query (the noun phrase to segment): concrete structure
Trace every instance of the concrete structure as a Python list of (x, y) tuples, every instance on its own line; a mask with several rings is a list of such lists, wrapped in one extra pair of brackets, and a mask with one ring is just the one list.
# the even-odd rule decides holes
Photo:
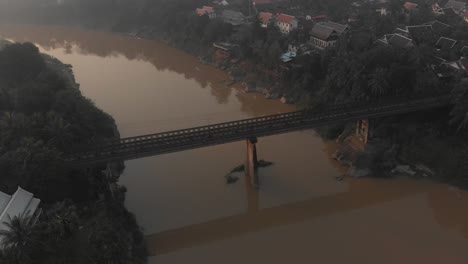
[(357, 121), (356, 130), (356, 135), (359, 140), (365, 144), (367, 144), (370, 136), (370, 123), (369, 119), (365, 119), (363, 120), (359, 120)]
[(247, 151), (245, 167), (244, 166), (245, 172), (245, 174), (247, 178), (250, 182), (251, 186), (257, 189), (259, 188), (258, 167), (258, 163), (257, 152), (256, 148), (257, 138), (256, 137), (252, 137), (252, 138), (246, 140)]
[(2, 192), (0, 192), (0, 230), (7, 230), (9, 227), (5, 224), (15, 217), (31, 217), (30, 224), (35, 224), (37, 221), (42, 211), (39, 207), (40, 200), (33, 197), (33, 194), (26, 191), (19, 186), (17, 190), (13, 195), (9, 195)]

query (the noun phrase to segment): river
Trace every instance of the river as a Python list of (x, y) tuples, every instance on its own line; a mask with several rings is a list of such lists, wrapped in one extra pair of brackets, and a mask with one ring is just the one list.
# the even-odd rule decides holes
[[(127, 168), (119, 181), (128, 188), (126, 207), (134, 213), (146, 236), (150, 253), (150, 263), (354, 263), (468, 263), (468, 194), (453, 187), (424, 180), (398, 179), (354, 179), (334, 180), (343, 173), (329, 157), (331, 145), (322, 141), (312, 130), (262, 138), (258, 139), (259, 158), (275, 162), (274, 166), (260, 169), (260, 189), (257, 193), (248, 188), (243, 176), (234, 184), (227, 185), (223, 175), (245, 160), (245, 142), (238, 142), (125, 162)], [(13, 40), (33, 42), (44, 52), (72, 65), (82, 93), (114, 117), (123, 137), (132, 136), (269, 114), (291, 111), (296, 108), (273, 100), (267, 100), (258, 95), (241, 93), (238, 89), (225, 87), (228, 77), (224, 72), (198, 63), (196, 59), (184, 53), (157, 42), (104, 33), (57, 27), (25, 26), (0, 26), (0, 36)]]

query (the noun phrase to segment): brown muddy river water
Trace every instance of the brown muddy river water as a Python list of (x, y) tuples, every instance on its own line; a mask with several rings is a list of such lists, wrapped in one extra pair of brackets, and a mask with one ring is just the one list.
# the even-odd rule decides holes
[[(406, 179), (381, 180), (371, 179), (357, 180), (346, 178), (340, 183), (334, 178), (342, 173), (329, 158), (326, 150), (330, 147), (311, 130), (258, 139), (259, 158), (275, 162), (274, 166), (260, 170), (260, 191), (254, 192), (247, 188), (242, 174), (239, 181), (231, 185), (226, 184), (224, 174), (245, 160), (245, 142), (239, 142), (126, 162), (127, 169), (119, 182), (128, 188), (126, 207), (135, 214), (147, 237), (151, 263), (336, 263), (468, 263), (468, 193), (446, 185)], [(110, 34), (55, 27), (23, 26), (0, 26), (0, 35), (10, 40), (34, 42), (43, 51), (72, 66), (83, 93), (116, 119), (121, 135), (125, 137), (295, 110), (295, 108), (252, 94), (244, 94), (233, 88), (225, 88), (228, 76), (221, 71), (198, 63), (195, 58), (158, 42), (136, 39)]]

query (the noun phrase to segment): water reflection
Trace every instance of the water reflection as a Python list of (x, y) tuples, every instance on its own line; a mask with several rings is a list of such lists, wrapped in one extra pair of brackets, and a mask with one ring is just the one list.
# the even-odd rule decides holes
[[(142, 61), (150, 63), (160, 72), (168, 71), (182, 75), (186, 80), (195, 80), (200, 88), (210, 88), (211, 95), (215, 97), (218, 104), (226, 104), (234, 90), (225, 86), (229, 83), (227, 76), (224, 72), (215, 70), (211, 67), (201, 64), (194, 58), (181, 51), (169, 47), (162, 43), (141, 39), (131, 38), (114, 34), (100, 32), (84, 31), (78, 29), (58, 27), (6, 25), (0, 25), (0, 36), (20, 42), (33, 42), (40, 46), (44, 51), (49, 52), (62, 49), (67, 54), (82, 55), (87, 56), (91, 55), (110, 59), (122, 56), (131, 61)], [(252, 116), (266, 115), (271, 113), (272, 106), (276, 104), (277, 112), (293, 111), (294, 107), (290, 106), (278, 107), (276, 102), (259, 103), (259, 97), (242, 94), (237, 94), (237, 98), (241, 103), (242, 111)]]

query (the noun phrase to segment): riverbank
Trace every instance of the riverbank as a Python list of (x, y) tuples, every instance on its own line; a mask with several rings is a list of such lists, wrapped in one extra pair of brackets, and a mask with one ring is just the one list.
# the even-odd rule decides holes
[[(124, 208), (125, 189), (117, 185), (111, 185), (112, 181), (116, 182), (119, 177), (108, 177), (101, 167), (73, 170), (68, 170), (64, 165), (64, 157), (74, 150), (69, 146), (84, 145), (100, 140), (120, 137), (114, 119), (109, 115), (98, 108), (88, 99), (81, 94), (70, 65), (66, 65), (52, 56), (40, 53), (37, 47), (30, 43), (5, 43), (0, 50), (0, 83), (4, 84), (0, 98), (0, 162), (2, 170), (1, 191), (11, 193), (19, 186), (28, 190), (41, 200), (42, 215), (39, 223), (33, 226), (19, 226), (28, 230), (25, 238), (27, 242), (17, 241), (2, 245), (0, 259), (2, 263), (13, 263), (10, 258), (12, 252), (16, 255), (15, 262), (28, 263), (33, 259), (39, 263), (63, 262), (76, 264), (85, 263), (92, 259), (97, 263), (105, 263), (115, 260), (122, 263), (146, 263), (147, 254), (141, 230), (132, 214)], [(16, 221), (27, 223), (27, 216), (11, 219), (12, 223)], [(29, 242), (38, 239), (42, 244)], [(14, 228), (8, 232), (16, 232)], [(107, 186), (113, 186), (112, 190)]]
[[(396, 119), (388, 118), (377, 124), (373, 129), (380, 132), (375, 134), (367, 147), (354, 148), (352, 141), (356, 141), (356, 138), (345, 140), (338, 135), (347, 134), (346, 130), (355, 132), (355, 125), (351, 123), (346, 125), (334, 126), (317, 130), (324, 139), (338, 140), (341, 145), (341, 152), (334, 155), (344, 166), (349, 167), (350, 175), (354, 177), (361, 177), (365, 176), (372, 177), (392, 177), (401, 172), (413, 178), (430, 178), (438, 182), (450, 183), (462, 188), (468, 188), (468, 184), (460, 175), (461, 171), (454, 171), (451, 162), (441, 160), (436, 157), (436, 153), (445, 153), (450, 156), (455, 156), (450, 150), (441, 148), (434, 150), (428, 149), (426, 154), (433, 153), (432, 157), (420, 155), (426, 151), (420, 151), (424, 137), (433, 137), (431, 130), (439, 130), (445, 137), (432, 138), (430, 145), (438, 146), (450, 141), (459, 140), (464, 143), (462, 138), (455, 135), (450, 131), (450, 127), (442, 125), (447, 121), (440, 113), (431, 112), (431, 115), (435, 116), (435, 120), (419, 119), (420, 115), (409, 114), (404, 123), (399, 123)], [(217, 63), (212, 59), (215, 55), (214, 49), (198, 53), (179, 47), (167, 39), (162, 39), (148, 33), (139, 33), (133, 30), (133, 33), (121, 33), (125, 35), (152, 40), (160, 41), (175, 48), (181, 49), (198, 58), (201, 63), (213, 66), (229, 74), (231, 83), (243, 83), (242, 91), (261, 94), (268, 99), (278, 99), (283, 103), (303, 105), (303, 103), (283, 95), (277, 83), (260, 81), (255, 83), (256, 76), (247, 74), (254, 69), (257, 73), (265, 69), (258, 69), (252, 63), (235, 59)], [(419, 132), (403, 137), (402, 136), (405, 132), (404, 127), (409, 125)], [(296, 97), (308, 97), (308, 92), (304, 91)], [(450, 111), (443, 109), (441, 110), (448, 116)], [(352, 158), (344, 158), (340, 156), (352, 155)], [(239, 70), (243, 67), (251, 70), (247, 71)], [(389, 129), (395, 132), (392, 133), (384, 132)], [(458, 164), (464, 158), (458, 157)], [(353, 154), (345, 153), (352, 149)], [(393, 139), (387, 141), (386, 136)], [(226, 83), (228, 89), (230, 83)], [(310, 101), (308, 98), (302, 101)], [(429, 142), (425, 138), (423, 142)], [(457, 150), (463, 151), (461, 147)], [(414, 150), (410, 150), (413, 146)]]

